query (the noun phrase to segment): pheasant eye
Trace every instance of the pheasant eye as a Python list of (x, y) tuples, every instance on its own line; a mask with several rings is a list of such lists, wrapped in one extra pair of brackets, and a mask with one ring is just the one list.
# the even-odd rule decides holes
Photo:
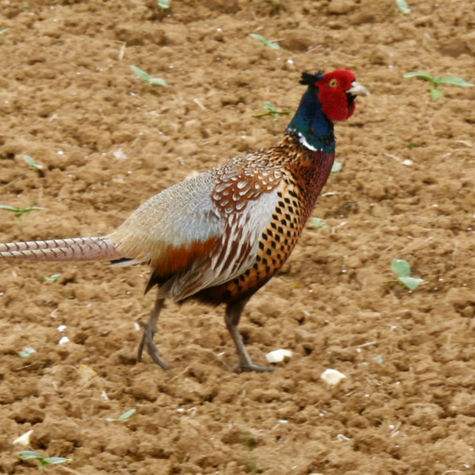
[(339, 83), (337, 79), (331, 79), (329, 82), (329, 87), (334, 88), (339, 86)]

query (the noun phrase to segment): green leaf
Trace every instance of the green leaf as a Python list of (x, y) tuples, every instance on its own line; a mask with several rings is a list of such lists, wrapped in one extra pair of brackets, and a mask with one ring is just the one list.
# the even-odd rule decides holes
[(36, 351), (35, 349), (30, 347), (27, 347), (22, 350), (23, 351), (18, 352), (18, 355), (23, 358), (26, 358), (32, 355), (32, 354), (36, 353)]
[(439, 98), (443, 96), (443, 92), (437, 88), (431, 88), (430, 90), (431, 96), (433, 101), (437, 101)]
[(168, 10), (170, 7), (170, 0), (157, 0), (157, 6), (162, 10)]
[(0, 203), (0, 209), (1, 209), (13, 212), (15, 216), (19, 217), (23, 215), (32, 211), (41, 210), (43, 210), (47, 208), (44, 208), (35, 206), (31, 206), (26, 208), (17, 208), (12, 206), (6, 205), (1, 205)]
[(148, 86), (153, 85), (159, 85), (163, 87), (165, 87), (169, 85), (167, 83), (164, 79), (160, 78), (154, 78), (150, 76), (147, 72), (136, 66), (132, 65), (131, 68), (134, 73), (141, 79), (146, 82)]
[(342, 164), (339, 162), (337, 162), (335, 161), (332, 166), (331, 171), (331, 173), (336, 173), (341, 171), (342, 169)]
[(430, 74), (423, 72), (419, 72), (415, 71), (417, 72), (411, 72), (404, 74), (403, 78), (412, 78), (414, 77), (422, 79), (428, 81), (432, 83), (434, 87), (438, 87), (438, 83), (437, 78), (432, 77)]
[(402, 14), (409, 14), (411, 13), (411, 9), (410, 8), (405, 0), (396, 0), (396, 4), (400, 10)]
[(28, 155), (24, 155), (23, 157), (27, 164), (33, 169), (37, 170), (41, 170), (45, 167), (44, 166), (36, 162), (34, 158)]
[(280, 47), (278, 43), (271, 41), (267, 39), (263, 36), (259, 34), (253, 33), (249, 35), (251, 36), (251, 37), (259, 41), (266, 46), (279, 51)]
[(136, 411), (136, 409), (134, 408), (127, 411), (121, 415), (117, 418), (113, 418), (109, 417), (105, 419), (109, 422), (124, 422), (128, 420)]
[(168, 85), (166, 81), (164, 79), (160, 78), (150, 78), (149, 83), (150, 84), (155, 85), (159, 85), (163, 87), (167, 87)]
[(393, 259), (391, 263), (392, 270), (400, 277), (403, 277), (410, 276), (411, 272), (411, 268), (409, 263), (405, 260), (401, 259)]
[(60, 273), (56, 274), (53, 274), (49, 276), (42, 276), (43, 281), (52, 283), (56, 283), (59, 279), (61, 275)]
[(150, 75), (147, 72), (136, 66), (132, 65), (131, 66), (132, 71), (138, 76), (138, 77), (147, 82), (149, 82), (151, 78), (150, 79)]
[(442, 92), (438, 90), (438, 85), (444, 84), (453, 85), (463, 87), (471, 87), (474, 85), (468, 82), (461, 78), (453, 76), (445, 76), (441, 78), (433, 77), (427, 73), (421, 72), (409, 72), (404, 75), (404, 78), (409, 78), (416, 77), (428, 81), (433, 85), (433, 89), (430, 90), (432, 98), (435, 101), (442, 96)]
[(48, 457), (43, 459), (44, 464), (58, 464), (68, 462), (69, 462), (73, 459), (61, 457)]
[(134, 408), (127, 411), (120, 416), (119, 415), (119, 420), (122, 421), (126, 421), (136, 412), (136, 408)]
[(280, 115), (287, 115), (291, 113), (291, 111), (283, 110), (278, 110), (272, 103), (268, 102), (264, 102), (263, 107), (267, 112), (261, 114), (253, 115), (254, 118), (259, 118), (267, 116), (271, 116), (274, 120), (275, 119)]
[(473, 84), (468, 82), (463, 79), (459, 77), (451, 76), (445, 76), (440, 78), (439, 77), (438, 82), (441, 84), (447, 84), (454, 85), (462, 87), (473, 87)]
[(327, 228), (328, 226), (323, 219), (319, 218), (312, 218), (312, 226), (316, 228), (316, 229), (320, 229)]
[(10, 29), (6, 28), (4, 28), (0, 30), (0, 35), (2, 35), (6, 33), (8, 33), (6, 32)]
[(160, 9), (165, 10), (170, 8), (170, 0), (157, 0), (157, 4)]
[(6, 210), (9, 211), (16, 213), (18, 210), (18, 208), (12, 206), (6, 205), (1, 205), (0, 203), (0, 209)]
[(43, 458), (38, 452), (34, 451), (23, 451), (18, 454), (18, 455), (21, 460), (38, 459), (43, 459)]
[(411, 290), (413, 290), (417, 288), (420, 284), (424, 282), (424, 280), (423, 279), (406, 276), (399, 276), (399, 281), (406, 287)]

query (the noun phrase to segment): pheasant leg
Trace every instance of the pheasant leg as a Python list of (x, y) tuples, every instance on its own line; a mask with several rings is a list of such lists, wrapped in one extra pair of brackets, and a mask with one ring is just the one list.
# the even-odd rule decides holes
[(157, 298), (153, 309), (147, 323), (139, 322), (143, 329), (143, 335), (138, 349), (137, 360), (139, 363), (142, 359), (142, 354), (145, 347), (152, 360), (166, 370), (171, 369), (168, 365), (160, 359), (157, 348), (154, 342), (154, 336), (156, 332), (157, 323), (160, 312), (164, 305), (165, 300), (162, 298)]
[(271, 367), (255, 365), (252, 361), (246, 349), (239, 332), (237, 326), (239, 322), (242, 311), (248, 299), (238, 301), (228, 304), (226, 308), (225, 318), (226, 326), (234, 342), (239, 357), (239, 361), (237, 365), (233, 370), (236, 372), (249, 371), (263, 372), (268, 371), (274, 371), (276, 368)]

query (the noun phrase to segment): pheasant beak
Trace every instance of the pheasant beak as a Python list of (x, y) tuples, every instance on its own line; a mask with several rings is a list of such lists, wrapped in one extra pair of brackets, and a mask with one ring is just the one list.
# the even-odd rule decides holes
[(360, 84), (356, 81), (353, 81), (350, 89), (345, 92), (348, 93), (354, 96), (362, 95), (366, 96), (370, 95), (370, 93), (364, 86)]

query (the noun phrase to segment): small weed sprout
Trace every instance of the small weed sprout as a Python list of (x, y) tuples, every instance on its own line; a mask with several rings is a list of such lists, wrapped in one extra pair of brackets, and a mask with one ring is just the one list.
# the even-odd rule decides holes
[(166, 81), (164, 79), (151, 77), (147, 72), (136, 66), (132, 65), (131, 68), (134, 73), (141, 79), (144, 81), (149, 88), (153, 85), (158, 85), (163, 87), (167, 87), (168, 85)]
[(323, 219), (314, 217), (316, 218), (312, 218), (311, 222), (313, 227), (320, 231), (321, 230), (328, 227), (328, 226)]
[(37, 163), (35, 159), (32, 157), (28, 155), (24, 155), (23, 157), (25, 161), (29, 166), (32, 170), (38, 171), (40, 174), (44, 168), (45, 167), (41, 164)]
[(59, 282), (58, 281), (61, 275), (60, 273), (56, 274), (53, 274), (49, 276), (42, 276), (42, 280), (46, 282), (53, 283)]
[(109, 422), (125, 422), (129, 420), (132, 415), (136, 412), (136, 408), (133, 408), (120, 415), (118, 418), (113, 418), (109, 417), (105, 419)]
[(22, 350), (23, 351), (18, 352), (18, 355), (22, 358), (27, 358), (31, 356), (32, 354), (36, 353), (36, 351), (35, 349), (30, 347), (27, 347)]
[(335, 161), (332, 166), (331, 171), (331, 173), (336, 173), (341, 171), (342, 169), (342, 164), (339, 162), (337, 162)]
[(0, 30), (0, 35), (2, 35), (8, 32), (9, 29), (8, 28), (4, 28)]
[(7, 205), (4, 205), (0, 204), (0, 209), (6, 210), (14, 213), (16, 217), (20, 217), (24, 214), (31, 213), (29, 212), (47, 209), (42, 207), (32, 206), (24, 208), (19, 208)]
[(157, 0), (157, 4), (158, 8), (162, 10), (166, 10), (170, 8), (170, 0)]
[(407, 288), (411, 290), (415, 290), (424, 280), (419, 278), (411, 277), (411, 269), (410, 265), (406, 260), (402, 259), (393, 259), (391, 263), (391, 267), (394, 272), (399, 276), (397, 281)]
[(278, 43), (267, 39), (263, 36), (259, 34), (253, 33), (249, 35), (255, 39), (262, 43), (264, 45), (276, 50), (277, 50), (281, 49)]
[(73, 459), (61, 457), (44, 457), (35, 451), (21, 451), (18, 455), (21, 460), (30, 460), (34, 459), (38, 460), (40, 464), (39, 467), (41, 469), (48, 465), (55, 464), (59, 464), (69, 462)]
[(401, 13), (406, 15), (411, 13), (411, 8), (410, 8), (405, 0), (396, 0), (396, 4), (399, 9)]
[(288, 115), (292, 112), (291, 111), (283, 110), (276, 109), (276, 108), (272, 103), (268, 102), (264, 102), (263, 107), (266, 111), (266, 112), (259, 114), (257, 114), (252, 117), (257, 118), (259, 118), (267, 116), (271, 116), (275, 121), (279, 115)]
[(404, 78), (412, 78), (414, 77), (422, 79), (431, 83), (432, 87), (430, 90), (431, 96), (433, 101), (437, 101), (444, 93), (438, 88), (444, 84), (457, 86), (462, 87), (471, 87), (474, 85), (468, 82), (461, 78), (453, 76), (434, 77), (427, 73), (414, 71), (414, 72), (405, 73)]

